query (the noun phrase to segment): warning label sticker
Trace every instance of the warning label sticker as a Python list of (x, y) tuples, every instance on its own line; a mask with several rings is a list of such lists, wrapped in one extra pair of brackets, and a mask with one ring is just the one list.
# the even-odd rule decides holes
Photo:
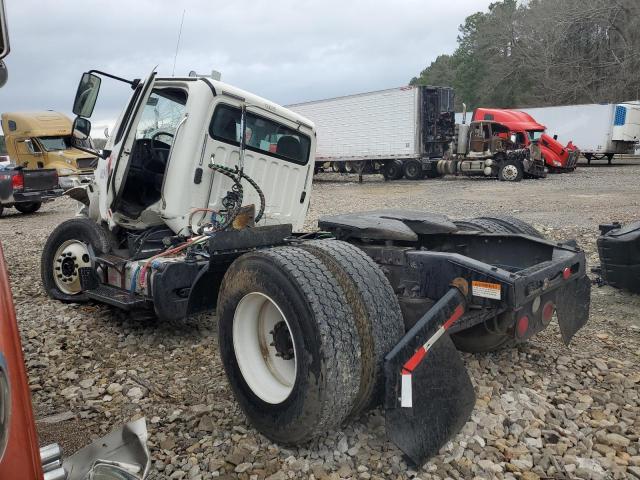
[(498, 300), (502, 299), (501, 298), (501, 285), (499, 284), (477, 281), (472, 281), (472, 295), (475, 296)]

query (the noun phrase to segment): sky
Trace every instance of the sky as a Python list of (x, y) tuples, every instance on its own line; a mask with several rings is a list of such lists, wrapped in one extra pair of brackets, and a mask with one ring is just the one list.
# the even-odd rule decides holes
[[(58, 110), (69, 115), (80, 75), (90, 69), (102, 70), (126, 78), (144, 78), (156, 65), (160, 76), (172, 76), (182, 14), (184, 19), (175, 67), (175, 76), (183, 76), (192, 70), (202, 74), (216, 70), (221, 72), (222, 80), (283, 105), (404, 85), (440, 54), (455, 50), (458, 27), (468, 15), (487, 8), (491, 0), (386, 0), (315, 0), (235, 0), (231, 1), (205, 0), (108, 0), (5, 0), (12, 53), (5, 59), (9, 72), (8, 84), (0, 90), (0, 111)], [(92, 120), (95, 132), (114, 122), (129, 96), (131, 90), (124, 84), (104, 79)]]

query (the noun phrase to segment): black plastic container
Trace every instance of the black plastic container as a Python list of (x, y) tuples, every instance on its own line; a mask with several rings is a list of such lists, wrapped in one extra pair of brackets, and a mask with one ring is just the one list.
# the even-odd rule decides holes
[(598, 250), (601, 264), (601, 274), (604, 282), (614, 287), (624, 289), (636, 293), (640, 293), (640, 220), (624, 226), (617, 223), (603, 225), (599, 227), (602, 234), (597, 241)]

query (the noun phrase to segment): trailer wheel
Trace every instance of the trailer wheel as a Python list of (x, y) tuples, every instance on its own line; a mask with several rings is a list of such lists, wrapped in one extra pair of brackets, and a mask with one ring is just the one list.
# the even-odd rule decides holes
[(507, 215), (495, 215), (491, 216), (476, 217), (479, 219), (486, 220), (498, 224), (510, 231), (511, 233), (528, 235), (533, 237), (544, 238), (542, 234), (534, 227), (528, 223), (514, 217)]
[(274, 441), (289, 444), (306, 442), (318, 434), (339, 426), (348, 415), (359, 390), (361, 365), (358, 333), (343, 291), (335, 278), (319, 259), (303, 249), (294, 247), (280, 247), (245, 254), (234, 261), (224, 276), (218, 298), (217, 310), (220, 355), (230, 384), (241, 407), (252, 424), (262, 433)]
[(522, 163), (518, 161), (509, 160), (502, 164), (499, 170), (498, 175), (499, 180), (503, 181), (512, 182), (517, 182), (521, 181), (524, 175), (524, 169)]
[(403, 166), (401, 161), (397, 160), (388, 161), (384, 166), (382, 171), (383, 175), (386, 180), (397, 180), (402, 178), (403, 174)]
[(404, 162), (403, 169), (404, 176), (409, 180), (419, 180), (423, 178), (423, 172), (421, 163), (417, 160), (409, 160)]
[(333, 172), (342, 173), (346, 173), (345, 164), (344, 162), (333, 162), (332, 161), (331, 166)]
[(91, 266), (90, 257), (90, 248), (96, 253), (104, 253), (109, 251), (111, 247), (107, 231), (93, 220), (86, 218), (73, 218), (64, 222), (54, 229), (48, 238), (44, 246), (41, 258), (41, 277), (45, 290), (52, 298), (66, 302), (88, 302), (88, 297), (82, 293), (78, 268)]
[(347, 303), (351, 308), (360, 339), (361, 355), (361, 379), (360, 388), (351, 413), (353, 417), (369, 407), (381, 402), (384, 385), (384, 358), (401, 339), (404, 332), (404, 322), (397, 298), (388, 280), (375, 262), (359, 248), (346, 242), (335, 240), (319, 240), (302, 243), (301, 247), (320, 259), (337, 280), (346, 296)]
[(34, 202), (18, 203), (13, 206), (20, 212), (24, 214), (29, 214), (33, 213), (37, 211), (41, 208), (42, 203), (36, 201)]

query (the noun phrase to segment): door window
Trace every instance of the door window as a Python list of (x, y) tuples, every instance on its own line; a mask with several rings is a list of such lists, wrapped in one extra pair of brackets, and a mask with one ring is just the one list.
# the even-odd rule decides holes
[(136, 129), (135, 140), (144, 139), (149, 139), (155, 136), (158, 140), (170, 146), (173, 142), (173, 138), (178, 126), (184, 115), (187, 96), (184, 91), (175, 89), (154, 90), (147, 101)]
[[(298, 131), (272, 120), (247, 112), (246, 117), (246, 124), (245, 142), (247, 149), (277, 157), (295, 163), (305, 165), (309, 159), (310, 147), (310, 138)], [(241, 108), (221, 104), (217, 106), (210, 124), (209, 133), (215, 139), (238, 146), (241, 134)]]

